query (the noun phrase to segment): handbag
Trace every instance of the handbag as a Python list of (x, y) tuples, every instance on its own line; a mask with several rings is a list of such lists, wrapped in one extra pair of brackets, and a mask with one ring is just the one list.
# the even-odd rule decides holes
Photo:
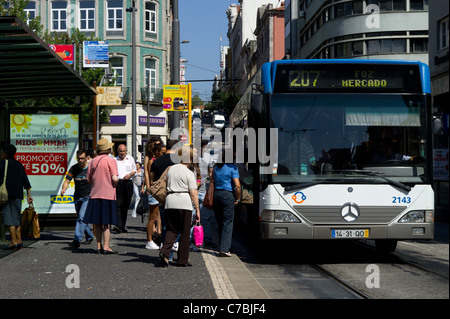
[(145, 191), (142, 195), (142, 192), (136, 210), (137, 215), (141, 215), (142, 221), (142, 223), (144, 219), (144, 215), (147, 213), (148, 207), (148, 197)]
[(3, 183), (0, 187), (0, 205), (3, 205), (7, 203), (8, 201), (8, 194), (6, 186), (7, 171), (8, 165), (8, 160), (5, 160), (5, 167)]
[(194, 242), (197, 247), (199, 247), (203, 245), (204, 236), (204, 232), (203, 227), (199, 222), (194, 226), (193, 231), (193, 236)]
[(33, 238), (40, 238), (40, 229), (38, 215), (34, 209), (33, 205), (31, 203), (28, 208), (27, 208), (22, 212), (21, 227), (21, 232), (22, 236)]
[(150, 194), (160, 203), (164, 205), (167, 194), (167, 175), (170, 168), (170, 166), (166, 168), (166, 169), (158, 180), (151, 185), (149, 189)]
[(212, 179), (209, 185), (203, 201), (203, 207), (205, 207), (209, 209), (213, 209), (213, 205), (214, 189), (214, 168), (212, 174)]

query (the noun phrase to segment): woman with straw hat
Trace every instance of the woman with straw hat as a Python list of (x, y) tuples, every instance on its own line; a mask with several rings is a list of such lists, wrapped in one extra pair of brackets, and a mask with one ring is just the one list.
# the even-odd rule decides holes
[[(92, 185), (90, 197), (84, 219), (84, 223), (90, 223), (95, 225), (95, 234), (97, 241), (97, 253), (102, 254), (113, 254), (118, 253), (109, 247), (111, 225), (117, 225), (116, 206), (116, 186), (118, 182), (118, 170), (116, 160), (109, 156), (114, 143), (110, 143), (107, 139), (103, 138), (97, 142), (97, 156), (91, 162), (89, 166), (87, 176), (88, 180)], [(102, 246), (102, 238), (105, 240)]]

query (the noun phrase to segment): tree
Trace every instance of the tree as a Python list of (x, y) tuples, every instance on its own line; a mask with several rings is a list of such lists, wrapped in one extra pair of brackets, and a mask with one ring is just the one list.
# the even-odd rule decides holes
[(192, 106), (193, 109), (194, 107), (203, 105), (203, 102), (200, 97), (197, 94), (193, 96), (191, 100)]
[[(0, 16), (15, 16), (23, 21), (27, 21), (28, 16), (25, 11), (24, 11), (30, 0), (11, 0), (7, 1), (3, 0), (0, 3)], [(29, 28), (39, 36), (41, 35), (43, 28), (41, 22), (41, 18), (42, 17), (38, 16), (29, 21)]]
[[(82, 122), (85, 130), (90, 128), (92, 124), (93, 112), (93, 104), (92, 97), (88, 96), (80, 96), (79, 98), (75, 97), (68, 97), (29, 99), (16, 101), (12, 103), (16, 107), (72, 107), (76, 105), (80, 105), (82, 109)], [(70, 33), (64, 33), (50, 32), (42, 27), (40, 15), (29, 21), (29, 26), (46, 44), (73, 44), (80, 48), (83, 45), (83, 41), (97, 41), (101, 39), (95, 38), (93, 32), (89, 38), (78, 29), (72, 29)], [(8, 1), (0, 0), (0, 15), (12, 16), (16, 16), (23, 21), (27, 21), (27, 16), (24, 10), (28, 4), (29, 0), (12, 0)], [(103, 68), (83, 68), (80, 75), (85, 79), (87, 83), (93, 84), (95, 82), (99, 85), (104, 72)], [(100, 122), (108, 122), (109, 118), (110, 109), (106, 107), (101, 107), (99, 117)], [(82, 55), (77, 55), (77, 59), (82, 59)], [(74, 61), (74, 65), (79, 65), (78, 61)], [(108, 83), (104, 85), (112, 85)]]
[(220, 90), (218, 90), (213, 93), (212, 98), (211, 106), (208, 108), (213, 109), (217, 109), (221, 110), (227, 114), (231, 114), (231, 113), (238, 102), (240, 98), (233, 93), (232, 93)]

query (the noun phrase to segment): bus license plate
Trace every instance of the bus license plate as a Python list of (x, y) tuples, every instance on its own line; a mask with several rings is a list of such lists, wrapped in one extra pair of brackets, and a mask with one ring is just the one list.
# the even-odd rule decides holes
[(368, 238), (369, 236), (369, 230), (367, 229), (344, 229), (342, 230), (332, 230), (331, 233), (331, 237), (334, 238)]

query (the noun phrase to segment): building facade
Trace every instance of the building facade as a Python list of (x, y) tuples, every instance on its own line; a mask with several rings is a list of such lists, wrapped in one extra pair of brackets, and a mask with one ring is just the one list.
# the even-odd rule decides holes
[[(26, 10), (31, 18), (35, 15), (40, 15), (42, 25), (50, 32), (70, 33), (77, 28), (88, 36), (92, 35), (104, 41), (108, 41), (110, 72), (115, 80), (115, 86), (122, 86), (122, 105), (111, 107), (110, 119), (109, 123), (100, 123), (100, 137), (105, 137), (117, 144), (126, 144), (130, 152), (132, 143), (132, 95), (131, 91), (132, 71), (132, 50), (131, 9), (133, 1), (136, 6), (135, 16), (136, 34), (136, 115), (137, 119), (136, 128), (136, 145), (145, 145), (147, 138), (147, 109), (150, 114), (150, 136), (167, 136), (167, 116), (162, 107), (162, 86), (170, 83), (171, 13), (170, 0), (146, 0), (142, 1), (120, 0), (39, 0), (35, 1), (30, 0)], [(83, 147), (92, 149), (92, 132), (86, 135)], [(141, 159), (141, 154), (137, 152), (137, 160)]]
[(271, 4), (261, 6), (258, 10), (256, 28), (254, 33), (257, 38), (257, 48), (265, 48), (261, 50), (257, 49), (255, 56), (254, 66), (252, 69), (252, 77), (261, 68), (264, 63), (283, 59), (285, 55), (284, 34), (284, 2), (282, 2), (280, 6), (276, 8)]
[(231, 88), (237, 96), (241, 95), (245, 90), (252, 76), (252, 59), (257, 49), (257, 38), (255, 34), (258, 11), (261, 6), (271, 4), (274, 8), (280, 6), (281, 1), (271, 0), (239, 0), (239, 5), (235, 4), (231, 4), (227, 10), (228, 26), (228, 30), (227, 35), (229, 42), (230, 65), (229, 76), (234, 80), (231, 84)]
[(428, 64), (428, 0), (358, 0), (354, 1), (320, 0), (287, 0), (285, 20), (286, 32), (286, 55), (291, 59), (306, 58), (354, 58), (377, 59), (400, 59), (417, 60)]

